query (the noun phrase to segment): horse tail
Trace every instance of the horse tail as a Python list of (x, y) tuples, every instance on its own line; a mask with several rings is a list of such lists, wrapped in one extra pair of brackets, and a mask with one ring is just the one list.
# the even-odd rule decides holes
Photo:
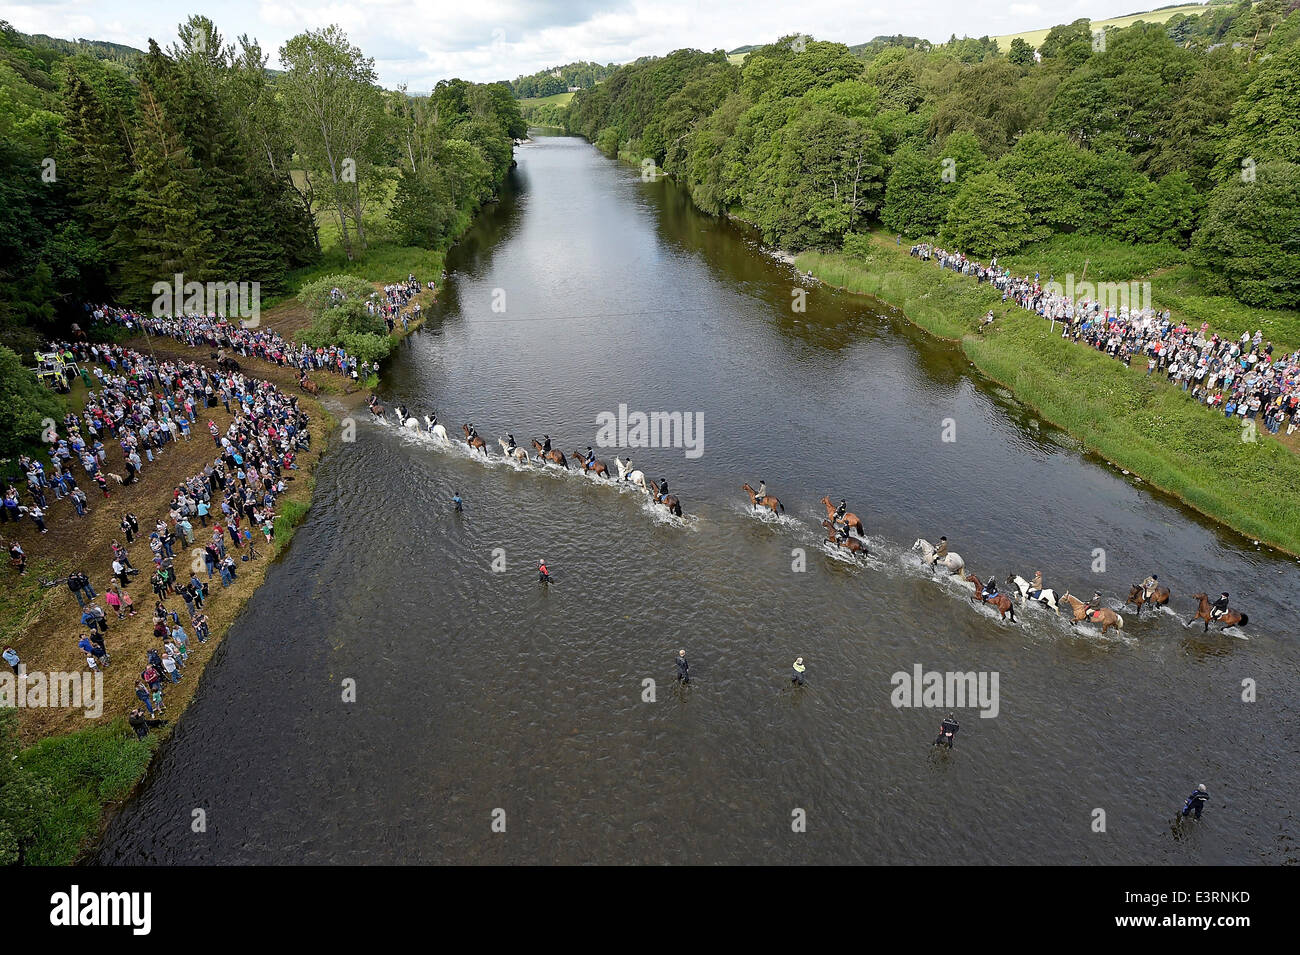
[(1116, 613), (1117, 624), (1118, 628), (1122, 630), (1124, 627), (1124, 620), (1121, 614)]
[[(673, 508), (673, 512), (675, 516), (682, 517), (683, 513), (680, 502), (676, 502)], [(1245, 618), (1243, 614), (1243, 623), (1245, 622)]]
[(1239, 625), (1247, 625), (1249, 619), (1247, 613), (1240, 613), (1240, 618)]
[(779, 499), (777, 499), (777, 504), (781, 514), (786, 513), (783, 505)]

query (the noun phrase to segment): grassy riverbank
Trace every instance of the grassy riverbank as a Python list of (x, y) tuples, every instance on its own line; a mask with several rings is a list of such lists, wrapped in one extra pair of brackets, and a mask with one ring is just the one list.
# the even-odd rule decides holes
[[(1260, 431), (1257, 441), (1243, 441), (1243, 428), (1191, 400), (1163, 379), (1145, 377), (1145, 362), (1135, 362), (1131, 369), (1092, 348), (1063, 341), (1049, 323), (1011, 303), (1003, 304), (997, 290), (908, 256), (909, 242), (896, 246), (895, 237), (876, 234), (867, 247), (850, 248), (855, 254), (807, 253), (796, 258), (797, 267), (834, 286), (874, 296), (901, 309), (909, 320), (938, 337), (956, 341), (980, 372), (1005, 386), (1045, 419), (1071, 433), (1088, 448), (1243, 535), (1300, 555), (1300, 504), (1286, 491), (1300, 485), (1300, 459), (1286, 444)], [(1163, 306), (1167, 275), (1172, 308), (1191, 306), (1218, 313), (1227, 325), (1226, 332), (1268, 324), (1280, 347), (1294, 347), (1295, 314), (1230, 308), (1212, 297), (1192, 293), (1184, 265), (1151, 275), (1154, 303)], [(979, 333), (979, 321), (991, 307), (998, 318), (990, 332)], [(1020, 258), (1009, 264), (1018, 273), (1034, 270)]]

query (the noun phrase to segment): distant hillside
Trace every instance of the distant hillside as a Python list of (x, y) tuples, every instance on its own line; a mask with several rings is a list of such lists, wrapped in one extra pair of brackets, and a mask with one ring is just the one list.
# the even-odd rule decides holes
[(87, 53), (99, 59), (119, 61), (129, 61), (144, 55), (144, 51), (129, 46), (105, 41), (80, 39), (70, 40), (53, 37), (43, 34), (21, 35), (31, 47), (50, 49), (64, 55), (73, 55), (79, 53)]
[[(1146, 12), (1137, 13), (1101, 20), (1091, 21), (1092, 30), (1096, 31), (1108, 28), (1120, 28), (1129, 26), (1140, 20), (1149, 23), (1163, 23), (1180, 14), (1194, 16), (1204, 13), (1212, 6), (1231, 6), (1236, 5), (1231, 3), (1204, 3), (1169, 6)], [(1002, 52), (1009, 50), (1012, 40), (1018, 37), (1024, 40), (1032, 47), (1038, 47), (1050, 31), (1051, 27), (992, 37)]]

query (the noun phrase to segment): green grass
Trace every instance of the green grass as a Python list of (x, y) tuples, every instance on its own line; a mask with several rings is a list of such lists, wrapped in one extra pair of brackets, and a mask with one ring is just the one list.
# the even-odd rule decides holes
[(1037, 271), (1045, 283), (1052, 278), (1064, 284), (1066, 274), (1073, 274), (1076, 281), (1125, 283), (1147, 277), (1160, 270), (1181, 265), (1186, 262), (1187, 252), (1167, 243), (1136, 245), (1112, 238), (1091, 235), (1063, 234), (1027, 246), (1013, 254), (999, 256), (999, 266), (1009, 267), (1014, 275), (1031, 275)]
[(28, 627), (33, 620), (41, 614), (46, 601), (59, 592), (61, 587), (42, 588), (40, 582), (44, 579), (62, 578), (72, 569), (59, 562), (29, 554), (27, 574), (21, 576), (5, 567), (6, 583), (0, 590), (0, 645), (6, 643)]
[[(302, 501), (283, 499), (280, 504), (280, 509), (274, 520), (274, 534), (277, 548), (285, 548), (292, 538), (296, 529), (304, 520), (310, 508), (310, 500)], [(314, 479), (309, 478), (309, 487), (314, 488)]]
[(21, 753), (17, 761), (21, 770), (43, 783), (49, 795), (38, 811), (36, 843), (28, 849), (24, 861), (28, 865), (71, 865), (98, 834), (105, 807), (126, 798), (143, 775), (163, 734), (153, 730), (144, 742), (139, 741), (122, 717), (108, 724), (94, 726), (68, 735), (44, 739)]
[[(1242, 441), (1242, 427), (1201, 406), (1165, 381), (1144, 377), (1145, 366), (1132, 369), (1090, 348), (1064, 342), (1048, 323), (1011, 303), (1003, 304), (997, 291), (908, 256), (909, 243), (896, 248), (893, 238), (876, 237), (866, 257), (810, 252), (798, 257), (796, 265), (832, 285), (875, 296), (902, 309), (912, 322), (936, 335), (957, 341), (980, 372), (1004, 385), (1042, 417), (1072, 434), (1091, 450), (1243, 534), (1300, 555), (1300, 500), (1278, 489), (1300, 486), (1300, 457), (1261, 432), (1256, 442)], [(979, 320), (991, 307), (999, 318), (988, 334), (978, 334)]]
[(570, 102), (575, 94), (572, 92), (566, 92), (554, 94), (543, 97), (537, 97), (523, 98), (518, 100), (521, 109), (527, 106), (552, 105), (559, 106), (567, 106)]

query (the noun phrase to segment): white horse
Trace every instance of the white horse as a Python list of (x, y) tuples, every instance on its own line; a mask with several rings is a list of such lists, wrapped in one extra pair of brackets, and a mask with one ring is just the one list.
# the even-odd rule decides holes
[(415, 416), (403, 419), (401, 409), (395, 408), (393, 414), (399, 425), (411, 430), (419, 431), (420, 426), (419, 420)]
[[(922, 562), (933, 568), (936, 564), (935, 556), (936, 550), (926, 539), (916, 539), (912, 549), (921, 552)], [(960, 574), (965, 568), (964, 560), (955, 552), (950, 552), (939, 562), (952, 574)]]
[[(1017, 589), (1022, 607), (1028, 601), (1031, 588), (1031, 583), (1018, 575), (1012, 575), (1012, 581)], [(1053, 590), (1043, 588), (1037, 597), (1031, 598), (1050, 607), (1059, 617), (1059, 608), (1057, 599)]]
[(632, 463), (630, 458), (626, 463), (621, 460), (616, 456), (615, 461), (618, 472), (620, 482), (626, 479), (629, 482), (639, 487), (644, 491), (648, 492), (645, 476), (643, 471), (639, 469), (629, 471), (627, 466)]
[(531, 460), (527, 452), (521, 447), (516, 445), (513, 452), (509, 450), (509, 446), (505, 440), (499, 438), (498, 441), (502, 449), (503, 454), (508, 458), (512, 457), (517, 461), (527, 464)]
[(442, 441), (448, 441), (448, 435), (444, 427), (440, 424), (435, 424), (430, 416), (425, 415), (424, 420), (426, 429), (429, 434)]

